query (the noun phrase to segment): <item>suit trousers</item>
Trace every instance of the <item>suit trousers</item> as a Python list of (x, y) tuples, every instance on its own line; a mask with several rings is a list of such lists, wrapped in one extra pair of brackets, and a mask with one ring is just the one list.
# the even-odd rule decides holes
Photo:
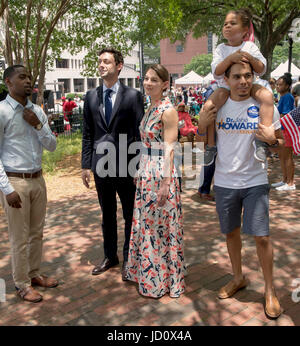
[(19, 209), (10, 207), (7, 202), (5, 195), (0, 191), (0, 201), (7, 217), (12, 260), (12, 269), (13, 279), (16, 287), (22, 289), (31, 285), (31, 279), (39, 275), (42, 253), (42, 242), (47, 200), (46, 187), (44, 179), (41, 175), (39, 178), (26, 179), (15, 177), (10, 177), (9, 180), (15, 190), (20, 196), (22, 203)]
[(121, 202), (123, 213), (123, 217), (125, 221), (125, 239), (123, 249), (123, 257), (126, 262), (128, 258), (129, 245), (134, 205), (135, 193), (136, 188), (132, 177), (113, 177), (99, 178), (97, 174), (94, 174), (94, 176), (99, 202), (102, 212), (102, 228), (104, 244), (104, 255), (110, 259), (113, 259), (117, 254), (117, 245), (118, 241), (117, 226), (117, 202), (116, 195), (118, 194)]

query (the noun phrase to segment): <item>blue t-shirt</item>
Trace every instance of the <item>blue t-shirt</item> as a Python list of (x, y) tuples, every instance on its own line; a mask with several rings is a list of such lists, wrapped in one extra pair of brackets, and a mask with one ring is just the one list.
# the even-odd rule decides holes
[(278, 109), (279, 113), (284, 115), (288, 113), (295, 108), (294, 103), (294, 98), (291, 93), (288, 93), (281, 97), (280, 98), (278, 106)]

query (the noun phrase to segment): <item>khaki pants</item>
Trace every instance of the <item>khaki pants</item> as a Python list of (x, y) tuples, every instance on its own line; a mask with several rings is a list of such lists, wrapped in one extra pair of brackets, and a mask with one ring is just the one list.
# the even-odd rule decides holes
[(10, 207), (6, 201), (6, 197), (0, 190), (0, 201), (6, 214), (7, 219), (12, 259), (12, 269), (14, 282), (16, 287), (21, 289), (31, 285), (31, 279), (39, 274), (42, 252), (42, 246), (43, 230), (45, 219), (47, 198), (46, 189), (44, 178), (41, 176), (37, 178), (26, 179), (15, 177), (9, 177), (10, 182), (22, 200), (22, 208), (19, 209)]

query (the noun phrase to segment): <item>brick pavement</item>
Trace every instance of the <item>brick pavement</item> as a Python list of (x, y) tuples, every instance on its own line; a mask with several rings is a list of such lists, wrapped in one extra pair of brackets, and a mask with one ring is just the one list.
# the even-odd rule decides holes
[[(271, 189), (270, 200), (271, 231), (274, 249), (274, 274), (277, 293), (284, 309), (284, 314), (276, 321), (266, 318), (263, 309), (264, 282), (257, 258), (254, 240), (247, 236), (243, 236), (243, 269), (250, 281), (250, 285), (230, 299), (219, 300), (216, 295), (219, 288), (231, 279), (231, 271), (224, 237), (220, 234), (214, 202), (201, 202), (194, 190), (185, 190), (182, 195), (184, 215), (185, 245), (185, 256), (188, 267), (188, 274), (186, 278), (186, 292), (178, 300), (165, 296), (158, 300), (140, 296), (134, 283), (121, 281), (121, 264), (100, 276), (90, 276), (92, 268), (102, 256), (100, 228), (100, 213), (95, 191), (89, 191), (85, 194), (49, 203), (44, 236), (44, 252), (42, 268), (45, 274), (57, 276), (61, 284), (56, 288), (47, 290), (39, 288), (44, 297), (43, 302), (38, 304), (23, 302), (16, 296), (10, 272), (10, 258), (6, 224), (3, 214), (0, 214), (0, 277), (6, 281), (6, 302), (0, 304), (0, 325), (47, 325), (142, 326), (148, 325), (157, 326), (211, 326), (218, 325), (225, 326), (248, 325), (289, 326), (300, 325), (300, 304), (292, 301), (293, 280), (300, 277), (299, 258), (300, 242), (299, 238), (300, 224), (298, 211), (300, 206), (300, 181), (299, 158), (296, 158), (296, 182), (298, 190), (294, 192), (276, 192)], [(278, 181), (280, 174), (279, 163), (276, 158), (270, 165), (270, 182)], [(119, 231), (119, 257), (121, 258), (123, 234)], [(119, 229), (124, 228), (120, 209), (119, 210)]]

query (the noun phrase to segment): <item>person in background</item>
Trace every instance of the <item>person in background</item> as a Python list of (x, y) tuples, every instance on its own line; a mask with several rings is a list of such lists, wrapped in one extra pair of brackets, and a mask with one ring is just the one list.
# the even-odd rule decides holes
[(293, 91), (292, 94), (294, 98), (295, 108), (299, 107), (300, 105), (300, 96), (297, 95), (295, 91)]
[(269, 84), (272, 90), (273, 95), (274, 99), (274, 103), (277, 105), (279, 100), (279, 96), (276, 88), (276, 79), (272, 78), (269, 79)]
[(77, 94), (75, 94), (74, 99), (74, 100), (78, 106), (79, 106), (81, 99)]
[(300, 77), (299, 75), (298, 82), (295, 83), (292, 87), (292, 94), (294, 98), (295, 102), (295, 107), (299, 107), (300, 105)]
[[(202, 183), (201, 182), (201, 175), (200, 178), (200, 184), (201, 184), (198, 189), (198, 194), (202, 200), (207, 201), (215, 201), (215, 197), (210, 193), (211, 191), (211, 184), (214, 176), (215, 168), (215, 164), (216, 156), (212, 164), (208, 166), (204, 166), (204, 175)], [(201, 126), (199, 123), (198, 128), (196, 135), (196, 140), (199, 142), (203, 142), (204, 144), (204, 148), (207, 143), (207, 134), (206, 127)]]
[[(282, 129), (283, 134), (285, 138), (285, 146), (281, 147), (278, 153), (280, 161), (283, 179), (280, 182), (272, 184), (272, 187), (275, 187), (277, 191), (289, 191), (297, 189), (294, 182), (294, 176), (295, 166), (293, 156), (292, 144), (289, 138), (285, 133), (286, 129)], [(280, 98), (278, 106), (278, 110), (282, 118), (285, 115), (295, 108), (294, 99), (290, 91), (292, 82), (291, 73), (286, 73), (277, 80), (276, 86), (277, 90), (280, 95)]]
[(193, 144), (195, 135), (197, 131), (197, 126), (194, 126), (192, 123), (191, 117), (188, 112), (186, 112), (185, 108), (186, 108), (185, 104), (183, 102), (179, 104), (177, 108), (179, 121), (184, 120), (184, 126), (179, 129), (181, 137), (182, 136), (186, 136), (188, 140), (188, 142), (191, 142), (192, 144), (192, 150), (193, 148)]
[(187, 88), (186, 87), (182, 87), (182, 92), (184, 100), (185, 105), (187, 105), (188, 101), (188, 97), (189, 97)]
[(77, 107), (78, 107), (76, 103), (70, 98), (68, 98), (68, 101), (64, 103), (63, 107), (64, 117), (67, 122), (69, 122), (70, 126), (71, 130), (72, 129), (73, 117), (73, 109)]
[(299, 98), (300, 94), (300, 77), (299, 75), (298, 82), (295, 83), (292, 87), (292, 94), (298, 96)]

